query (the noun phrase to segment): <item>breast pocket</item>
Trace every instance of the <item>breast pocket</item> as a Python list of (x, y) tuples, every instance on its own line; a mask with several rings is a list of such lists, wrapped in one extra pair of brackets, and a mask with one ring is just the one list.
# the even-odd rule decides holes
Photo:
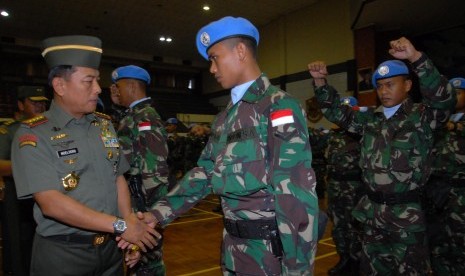
[(220, 159), (223, 166), (219, 166), (220, 169), (221, 181), (216, 183), (222, 186), (218, 187), (225, 193), (240, 195), (248, 195), (266, 187), (265, 177), (266, 165), (264, 161), (264, 152), (255, 127), (236, 130), (228, 135), (224, 150)]
[(88, 169), (88, 166), (86, 160), (84, 160), (77, 154), (71, 154), (64, 156), (59, 155), (56, 162), (57, 172), (57, 176), (60, 182), (59, 185), (61, 191), (65, 192), (69, 192), (77, 190), (81, 185), (81, 177), (82, 173)]

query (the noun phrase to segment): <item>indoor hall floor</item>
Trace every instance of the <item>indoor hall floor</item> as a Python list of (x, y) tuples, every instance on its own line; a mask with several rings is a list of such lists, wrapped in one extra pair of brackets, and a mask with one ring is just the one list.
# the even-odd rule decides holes
[[(212, 212), (212, 209), (219, 205), (219, 199), (212, 195), (201, 201), (195, 208), (173, 222), (166, 229), (164, 235), (164, 258), (167, 269), (167, 276), (185, 276), (192, 275), (209, 276), (222, 275), (219, 265), (220, 253), (220, 248), (223, 226), (221, 213)], [(327, 275), (327, 271), (337, 263), (339, 258), (336, 253), (335, 247), (330, 234), (331, 225), (329, 223), (324, 236), (319, 242), (317, 252), (314, 275), (317, 276)], [(325, 209), (324, 202), (321, 207)]]

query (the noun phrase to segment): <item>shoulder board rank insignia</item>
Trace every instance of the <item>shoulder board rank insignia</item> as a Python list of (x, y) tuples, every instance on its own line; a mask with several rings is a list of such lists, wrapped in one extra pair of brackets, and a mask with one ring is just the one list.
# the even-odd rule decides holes
[(94, 112), (94, 114), (98, 117), (108, 120), (111, 120), (111, 116), (108, 115), (100, 112)]
[(14, 119), (10, 119), (10, 120), (4, 122), (3, 125), (5, 126), (9, 126), (16, 122)]
[(24, 124), (30, 127), (31, 128), (47, 122), (48, 122), (48, 118), (45, 118), (47, 117), (40, 115), (42, 116), (37, 116), (33, 118), (22, 121), (22, 124)]
[(7, 128), (4, 126), (0, 126), (0, 134), (7, 134), (8, 132)]

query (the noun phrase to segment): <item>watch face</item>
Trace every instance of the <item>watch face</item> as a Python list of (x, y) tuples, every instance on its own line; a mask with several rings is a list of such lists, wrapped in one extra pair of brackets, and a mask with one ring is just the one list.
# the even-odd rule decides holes
[(126, 229), (127, 228), (126, 223), (124, 220), (120, 219), (119, 219), (115, 221), (114, 226), (115, 233), (120, 234), (122, 234)]

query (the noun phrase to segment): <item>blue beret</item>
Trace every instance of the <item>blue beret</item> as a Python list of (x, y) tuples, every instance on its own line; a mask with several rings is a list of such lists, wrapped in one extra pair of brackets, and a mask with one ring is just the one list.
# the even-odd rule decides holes
[(347, 96), (349, 97), (344, 97), (340, 98), (341, 104), (348, 105), (351, 107), (359, 105), (358, 104), (358, 102), (356, 98), (352, 96)]
[(210, 47), (219, 42), (228, 38), (237, 37), (247, 37), (252, 39), (256, 42), (257, 46), (259, 42), (259, 33), (257, 29), (251, 22), (244, 18), (227, 16), (211, 23), (201, 28), (197, 34), (196, 38), (196, 42), (197, 48), (199, 52), (204, 58), (208, 60), (208, 56), (207, 52)]
[(389, 60), (380, 64), (376, 70), (372, 77), (372, 83), (375, 88), (377, 87), (376, 81), (380, 79), (390, 78), (393, 77), (401, 75), (408, 75), (409, 73), (408, 67), (402, 61), (396, 60)]
[(454, 88), (459, 89), (465, 89), (465, 80), (464, 78), (456, 77), (458, 78), (454, 78), (449, 81), (449, 82)]
[(177, 124), (178, 122), (179, 121), (175, 118), (170, 118), (166, 120), (166, 124)]
[(146, 70), (140, 67), (132, 65), (128, 65), (128, 66), (119, 67), (112, 72), (112, 82), (114, 83), (121, 79), (129, 78), (130, 79), (135, 79), (143, 81), (147, 83), (147, 85), (150, 84), (150, 80), (151, 80), (150, 76)]

